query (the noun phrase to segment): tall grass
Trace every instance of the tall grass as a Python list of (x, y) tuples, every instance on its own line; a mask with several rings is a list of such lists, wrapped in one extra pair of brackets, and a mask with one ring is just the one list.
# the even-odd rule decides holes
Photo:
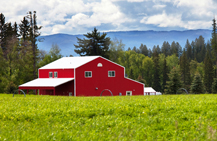
[(217, 140), (217, 95), (201, 95), (149, 96), (111, 97), (71, 97), (49, 96), (28, 96), (26, 97), (19, 95), (12, 97), (12, 95), (0, 95), (0, 140), (65, 140), (147, 140)]

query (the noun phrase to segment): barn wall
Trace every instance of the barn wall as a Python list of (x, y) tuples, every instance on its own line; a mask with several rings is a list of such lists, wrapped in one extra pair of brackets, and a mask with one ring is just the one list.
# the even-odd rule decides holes
[(39, 69), (39, 78), (49, 78), (49, 72), (53, 72), (54, 75), (54, 72), (58, 72), (58, 78), (74, 78), (74, 69)]
[[(125, 78), (124, 75), (124, 67), (121, 66), (111, 62), (103, 58), (100, 57), (76, 69), (75, 75), (76, 75), (75, 79), (76, 89), (76, 96), (100, 96), (101, 92), (105, 89), (109, 89), (113, 94), (115, 96), (119, 95), (119, 93), (122, 93), (122, 95), (126, 95), (126, 91), (132, 91), (132, 95), (144, 95), (144, 86), (140, 83)], [(85, 78), (85, 71), (92, 71), (92, 78)], [(115, 71), (115, 77), (108, 77), (108, 71)], [(97, 63), (102, 63), (103, 67), (97, 67)], [(109, 95), (111, 94), (107, 91), (106, 91), (102, 94), (105, 95)]]
[(74, 81), (69, 81), (71, 82), (68, 82), (56, 87), (55, 89), (55, 93), (57, 93), (54, 95), (59, 95), (64, 96), (62, 95), (66, 96), (69, 96), (69, 92), (72, 92), (72, 97), (74, 94)]

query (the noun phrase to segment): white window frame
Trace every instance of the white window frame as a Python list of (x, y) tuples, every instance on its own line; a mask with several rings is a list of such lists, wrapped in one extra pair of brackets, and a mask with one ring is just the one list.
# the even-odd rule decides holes
[[(132, 96), (132, 91), (127, 91), (126, 92), (126, 96)], [(130, 92), (130, 95), (127, 94), (129, 92)]]
[[(108, 72), (108, 77), (109, 77), (115, 77), (115, 71), (109, 71)], [(109, 73), (111, 72), (112, 75), (112, 72), (114, 72), (114, 76), (111, 75), (111, 76), (110, 75)]]
[[(85, 71), (84, 75), (86, 79), (87, 78), (92, 78), (92, 71)], [(86, 77), (86, 73), (90, 73), (90, 77), (88, 74)]]
[(53, 78), (53, 72), (49, 72), (49, 78)]
[[(58, 72), (54, 72), (54, 78), (57, 78), (58, 76)], [(56, 77), (55, 75), (56, 73)]]

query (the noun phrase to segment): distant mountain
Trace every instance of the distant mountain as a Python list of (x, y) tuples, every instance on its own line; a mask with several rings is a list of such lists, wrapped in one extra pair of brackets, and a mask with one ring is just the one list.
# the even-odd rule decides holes
[[(164, 41), (168, 41), (170, 44), (174, 41), (179, 43), (182, 47), (184, 47), (187, 39), (191, 42), (197, 38), (201, 35), (204, 37), (205, 41), (210, 40), (211, 36), (211, 30), (199, 29), (198, 30), (194, 30), (176, 31), (151, 31), (153, 30), (147, 31), (123, 31), (111, 32), (107, 32), (107, 36), (111, 38), (111, 40), (115, 38), (119, 39), (118, 40), (122, 39), (122, 41), (125, 45), (125, 49), (129, 48), (127, 47), (133, 48), (135, 45), (138, 49), (140, 47), (141, 43), (145, 45), (149, 48), (151, 48), (155, 45), (159, 45), (161, 47)], [(55, 35), (40, 36), (40, 38), (43, 38), (44, 42), (39, 42), (38, 45), (39, 49), (42, 49), (48, 52), (52, 46), (52, 44), (57, 44), (61, 49), (61, 53), (65, 56), (74, 55), (72, 56), (77, 56), (79, 55), (74, 52), (75, 46), (74, 48), (74, 44), (77, 44), (77, 39), (76, 37), (82, 38), (85, 36), (81, 35), (77, 35), (61, 34), (53, 34)]]

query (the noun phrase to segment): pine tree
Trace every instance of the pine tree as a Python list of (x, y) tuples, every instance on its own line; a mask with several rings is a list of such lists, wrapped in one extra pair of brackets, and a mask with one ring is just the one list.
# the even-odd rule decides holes
[(180, 88), (181, 88), (182, 84), (180, 72), (176, 67), (173, 67), (169, 74), (169, 81), (165, 82), (167, 83), (165, 93), (168, 94), (176, 94), (177, 90)]
[(163, 70), (163, 81), (162, 90), (164, 93), (166, 86), (166, 80), (167, 82), (169, 78), (168, 77), (169, 69), (167, 65), (166, 59), (164, 57)]
[(161, 90), (160, 80), (160, 76), (159, 71), (160, 73), (159, 68), (160, 70), (159, 63), (159, 55), (157, 51), (155, 49), (155, 52), (153, 54), (154, 70), (154, 74), (153, 87), (155, 90), (160, 92)]
[(207, 52), (206, 55), (204, 62), (204, 85), (207, 92), (211, 93), (213, 91), (211, 90), (213, 79), (213, 73), (214, 71), (211, 58), (210, 57), (209, 52)]
[(202, 77), (198, 74), (197, 73), (194, 77), (193, 81), (191, 85), (191, 93), (196, 94), (202, 94), (204, 92), (204, 88), (201, 78)]
[(4, 35), (5, 27), (4, 29), (5, 25), (5, 17), (1, 12), (0, 14), (0, 47), (3, 48), (3, 43)]
[(214, 80), (212, 84), (212, 92), (213, 94), (217, 94), (217, 78), (214, 78)]
[(184, 51), (181, 57), (180, 58), (180, 69), (182, 77), (182, 79), (184, 86), (187, 90), (189, 90), (191, 82), (190, 71), (190, 65), (188, 60), (187, 57), (185, 50), (184, 48)]
[(30, 27), (30, 23), (29, 22), (26, 18), (27, 17), (23, 17), (23, 21), (22, 19), (21, 24), (19, 24), (19, 29), (21, 37), (23, 40), (25, 42), (29, 36)]
[(32, 46), (33, 58), (33, 74), (34, 78), (37, 78), (37, 74), (36, 76), (37, 71), (37, 67), (38, 53), (38, 48), (36, 42), (38, 41), (37, 37), (40, 36), (40, 32), (39, 31), (42, 27), (43, 26), (38, 26), (37, 24), (37, 20), (36, 11), (33, 12), (33, 14), (33, 16), (31, 11), (30, 10), (28, 16), (28, 17), (30, 21), (29, 35)]
[(141, 44), (140, 48), (138, 49), (140, 49), (140, 53), (145, 54), (143, 55), (148, 56), (149, 53), (148, 52), (147, 46), (142, 44)]
[(83, 35), (88, 39), (81, 39), (77, 37), (78, 42), (77, 40), (78, 45), (74, 45), (76, 49), (74, 51), (78, 54), (82, 56), (100, 55), (101, 56), (107, 58), (109, 58), (109, 52), (110, 38), (105, 36), (108, 34), (104, 33), (101, 36), (100, 33), (95, 27), (91, 34), (89, 33)]
[[(213, 28), (212, 32), (211, 45), (213, 51), (214, 57), (215, 55), (216, 69), (217, 67), (217, 42), (216, 29), (217, 31), (216, 26), (216, 21), (214, 17), (213, 21), (213, 25), (212, 23)], [(216, 70), (216, 75), (217, 73), (217, 68)]]

